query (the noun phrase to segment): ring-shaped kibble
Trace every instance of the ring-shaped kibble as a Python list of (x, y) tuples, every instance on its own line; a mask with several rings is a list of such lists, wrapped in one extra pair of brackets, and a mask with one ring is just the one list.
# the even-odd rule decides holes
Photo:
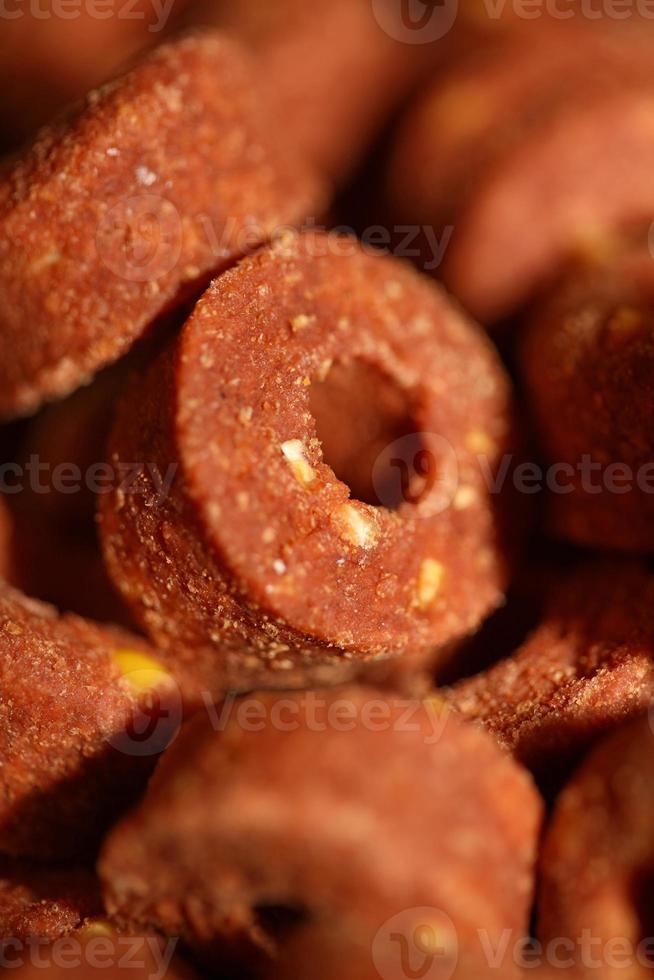
[(268, 239), (280, 228), (314, 215), (324, 202), (322, 188), (295, 153), (286, 152), (265, 107), (265, 95), (257, 89), (255, 69), (239, 46), (212, 32), (176, 39), (142, 58), (131, 71), (88, 96), (81, 110), (41, 131), (33, 145), (4, 168), (0, 188), (0, 413), (5, 418), (34, 411), (45, 400), (61, 397), (89, 380), (100, 368), (120, 358), (159, 316), (200, 291), (213, 274)]
[(635, 980), (651, 977), (652, 933), (651, 897), (654, 850), (651, 830), (654, 817), (654, 739), (651, 714), (617, 731), (595, 749), (558, 799), (543, 846), (541, 882), (539, 898), (538, 938), (544, 945), (557, 942), (567, 958), (569, 976), (588, 977), (590, 962), (601, 967), (601, 975), (612, 980), (628, 975)]
[[(220, 731), (204, 713), (192, 721), (163, 760), (142, 803), (114, 828), (105, 842), (99, 864), (107, 910), (122, 919), (178, 937), (210, 968), (264, 980), (333, 980), (401, 977), (401, 962), (438, 966), (436, 976), (466, 978), (518, 977), (510, 947), (501, 949), (501, 936), (526, 934), (542, 805), (529, 776), (484, 733), (460, 721), (436, 699), (407, 701), (360, 685), (327, 692), (256, 694), (219, 706)], [(502, 963), (488, 963), (487, 951), (492, 941)], [(430, 937), (434, 942), (431, 960), (424, 958)]]
[[(492, 476), (513, 435), (509, 384), (491, 343), (432, 282), (394, 259), (368, 254), (349, 237), (293, 234), (247, 259), (215, 281), (198, 305), (175, 348), (127, 393), (111, 442), (113, 462), (154, 458), (160, 471), (179, 464), (179, 475), (168, 497), (160, 498), (145, 472), (139, 493), (114, 492), (101, 500), (104, 547), (111, 575), (145, 627), (163, 646), (202, 647), (216, 670), (230, 648), (281, 670), (324, 660), (360, 659), (437, 648), (471, 631), (501, 599), (509, 570), (503, 495), (491, 493)], [(378, 477), (368, 488), (359, 463), (383, 454), (388, 442), (395, 446), (385, 480)], [(336, 475), (323, 451), (328, 444), (343, 478)], [(390, 504), (394, 480), (396, 507), (380, 506), (380, 497)], [(352, 498), (354, 480), (367, 499)]]

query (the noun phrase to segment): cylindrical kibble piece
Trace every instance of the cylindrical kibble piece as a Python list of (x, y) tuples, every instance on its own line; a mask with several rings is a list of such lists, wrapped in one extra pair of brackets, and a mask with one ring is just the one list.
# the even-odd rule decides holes
[(596, 749), (560, 796), (544, 843), (539, 909), (539, 939), (545, 944), (556, 944), (557, 955), (566, 957), (569, 967), (566, 975), (587, 978), (591, 972), (610, 980), (626, 977), (641, 980), (651, 976), (653, 939), (652, 924), (652, 869), (654, 865), (654, 741), (651, 717), (644, 718), (619, 731)]
[[(513, 436), (510, 385), (491, 345), (434, 284), (395, 259), (367, 254), (352, 238), (292, 234), (221, 276), (201, 300), (178, 341), (126, 395), (110, 444), (112, 466), (135, 459), (148, 461), (136, 493), (117, 492), (100, 500), (104, 549), (111, 575), (140, 622), (156, 641), (198, 670), (212, 690), (233, 654), (237, 685), (248, 687), (247, 670), (258, 670), (258, 684), (288, 684), (296, 670), (433, 650), (476, 629), (482, 618), (500, 602), (509, 572), (503, 495), (491, 493), (495, 471)], [(178, 472), (165, 493), (149, 474), (164, 474)]]
[(617, 230), (650, 221), (654, 206), (654, 192), (649, 177), (654, 161), (654, 88), (651, 83), (649, 47), (637, 33), (593, 31), (586, 25), (573, 29), (562, 26), (506, 34), (499, 43), (452, 66), (410, 115), (397, 139), (389, 174), (389, 194), (401, 219), (436, 227), (445, 258), (437, 270), (448, 287), (477, 318), (489, 325), (514, 315), (572, 254), (592, 248)]
[[(507, 929), (518, 938), (526, 931), (532, 886), (532, 869), (540, 821), (540, 802), (527, 775), (482, 733), (460, 722), (437, 701), (388, 700), (373, 688), (351, 687), (325, 694), (259, 695), (223, 705), (217, 716), (219, 731), (205, 715), (192, 722), (160, 766), (141, 806), (112, 831), (101, 855), (100, 872), (110, 913), (183, 937), (204, 961), (263, 979), (368, 980), (380, 976), (401, 976), (400, 965), (409, 957), (421, 963), (438, 954), (450, 977), (493, 976), (478, 930), (493, 944)], [(508, 956), (503, 976), (514, 976)]]
[(654, 371), (654, 261), (644, 239), (642, 244), (608, 251), (601, 259), (571, 269), (563, 281), (554, 284), (546, 301), (537, 307), (526, 329), (522, 354), (522, 371), (545, 455), (556, 476), (548, 496), (550, 528), (559, 536), (575, 543), (599, 548), (651, 553), (654, 549), (654, 389), (651, 382)]
[(0, 416), (33, 412), (43, 400), (64, 396), (126, 352), (157, 318), (186, 295), (198, 293), (213, 273), (268, 239), (281, 227), (301, 220), (323, 204), (317, 183), (294, 154), (285, 153), (255, 81), (256, 71), (238, 45), (209, 32), (164, 45), (145, 57), (131, 72), (90, 95), (77, 114), (42, 131), (31, 148), (4, 168), (0, 185)]
[[(257, 55), (259, 73), (267, 80), (275, 103), (285, 121), (285, 132), (290, 144), (298, 147), (324, 172), (340, 182), (346, 179), (397, 106), (438, 56), (433, 45), (411, 45), (384, 29), (370, 0), (331, 0), (328, 4), (309, 5), (303, 0), (241, 0), (237, 3), (203, 0), (191, 2), (188, 17), (193, 24), (208, 24), (231, 32)], [(387, 25), (394, 22), (393, 4), (387, 4)]]
[(515, 654), (476, 676), (457, 684), (443, 697), (467, 719), (481, 723), (542, 780), (551, 785), (564, 776), (593, 741), (646, 710), (654, 695), (654, 576), (639, 564), (605, 561), (588, 565), (565, 575), (548, 596), (540, 623)]
[(159, 42), (163, 32), (172, 29), (187, 0), (159, 5), (146, 0), (108, 0), (103, 4), (72, 4), (67, 8), (54, 0), (44, 0), (38, 4), (4, 3), (2, 9), (2, 30), (0, 34), (0, 88), (4, 94), (0, 106), (0, 147), (15, 147), (31, 136), (38, 127), (47, 122), (64, 108), (110, 77), (138, 52)]
[(105, 829), (143, 788), (159, 754), (176, 735), (182, 713), (179, 690), (170, 672), (153, 655), (143, 641), (117, 629), (98, 626), (74, 616), (59, 616), (54, 609), (3, 586), (0, 592), (0, 851), (12, 855), (58, 860), (91, 852)]

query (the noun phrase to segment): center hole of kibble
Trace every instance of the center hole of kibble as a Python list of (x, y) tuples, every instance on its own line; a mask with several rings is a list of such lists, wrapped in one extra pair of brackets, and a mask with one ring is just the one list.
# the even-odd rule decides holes
[(426, 490), (431, 478), (429, 459), (413, 416), (414, 407), (410, 397), (389, 375), (372, 365), (355, 359), (335, 361), (325, 379), (311, 385), (310, 404), (323, 450), (323, 457), (338, 479), (348, 485), (354, 498), (364, 503), (395, 510), (403, 503), (415, 503)]

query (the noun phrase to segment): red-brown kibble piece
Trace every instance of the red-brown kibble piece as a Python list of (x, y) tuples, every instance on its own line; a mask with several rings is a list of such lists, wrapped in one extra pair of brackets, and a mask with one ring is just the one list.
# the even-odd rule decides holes
[(286, 138), (321, 169), (340, 183), (349, 176), (396, 107), (444, 52), (433, 45), (412, 45), (391, 36), (379, 23), (371, 0), (333, 0), (320, 6), (300, 0), (241, 0), (237, 3), (217, 3), (213, 0), (192, 1), (187, 17), (192, 23), (214, 25), (233, 34), (256, 54), (258, 70), (270, 86), (270, 93), (284, 121)]
[(183, 711), (178, 687), (169, 670), (141, 639), (109, 626), (100, 626), (73, 616), (59, 616), (53, 608), (25, 597), (4, 585), (0, 591), (0, 852), (52, 861), (90, 854), (106, 828), (143, 788), (160, 752), (176, 734)]
[(548, 596), (541, 622), (515, 654), (473, 678), (462, 681), (443, 696), (467, 719), (481, 723), (545, 782), (556, 782), (596, 739), (644, 711), (654, 696), (654, 576), (643, 566), (615, 561), (597, 562), (565, 575)]
[(162, 45), (126, 75), (89, 95), (82, 109), (66, 121), (42, 130), (31, 148), (4, 167), (0, 190), (0, 414), (5, 417), (34, 411), (44, 400), (61, 397), (87, 381), (96, 371), (122, 356), (159, 316), (186, 296), (199, 292), (211, 275), (291, 223), (299, 223), (323, 204), (322, 190), (296, 153), (286, 152), (256, 81), (255, 69), (238, 45), (210, 32)]
[(92, 871), (84, 868), (47, 867), (0, 857), (0, 951), (5, 941), (17, 941), (21, 943), (31, 940), (54, 941), (78, 928), (89, 917), (101, 914), (103, 910), (98, 881)]
[(651, 220), (654, 202), (650, 173), (654, 164), (654, 90), (651, 83), (649, 46), (637, 32), (606, 31), (552, 24), (533, 30), (500, 33), (498, 41), (454, 64), (431, 88), (401, 127), (390, 164), (387, 187), (399, 219), (436, 227), (440, 243), (447, 245), (438, 274), (466, 308), (483, 323), (494, 324), (515, 314), (570, 255), (594, 249), (617, 230)]
[(651, 929), (652, 871), (654, 864), (654, 745), (651, 718), (643, 718), (612, 735), (595, 750), (558, 799), (543, 848), (538, 927), (539, 939), (545, 944), (558, 942), (558, 953), (574, 964), (565, 975), (589, 977), (589, 963), (595, 964), (593, 971), (610, 980), (626, 975), (636, 980), (650, 977), (653, 940)]
[[(492, 346), (431, 281), (389, 257), (368, 254), (353, 240), (335, 236), (291, 235), (215, 280), (185, 327), (181, 338), (126, 394), (110, 443), (112, 462), (150, 459), (136, 492), (105, 495), (101, 501), (101, 532), (109, 571), (138, 620), (157, 643), (197, 669), (212, 690), (226, 669), (242, 688), (255, 671), (259, 684), (286, 685), (312, 669), (434, 650), (475, 630), (484, 616), (500, 603), (510, 569), (503, 496), (491, 493), (488, 481), (513, 440), (510, 383)], [(327, 397), (327, 422), (321, 385), (332, 395), (348, 377), (350, 386), (364, 384), (372, 397), (377, 390), (390, 431), (383, 438), (376, 429), (361, 449), (371, 457), (372, 499), (357, 499), (326, 457), (315, 413), (335, 456), (361, 458), (351, 444), (347, 394), (343, 429), (338, 420), (343, 403)], [(165, 473), (178, 468), (169, 493), (158, 493), (149, 472)]]
[[(373, 688), (351, 687), (325, 694), (257, 695), (232, 703), (218, 730), (204, 714), (193, 721), (159, 768), (142, 804), (113, 830), (105, 844), (99, 866), (109, 912), (181, 937), (209, 964), (234, 967), (236, 974), (278, 980), (292, 976), (302, 980), (370, 980), (401, 962), (396, 932), (412, 951), (430, 942), (457, 979), (498, 975), (489, 966), (478, 929), (494, 944), (507, 928), (516, 937), (524, 935), (529, 915), (541, 804), (528, 776), (483, 733), (461, 723), (436, 700), (423, 702), (389, 698)], [(514, 976), (507, 958), (503, 976)]]
[(537, 306), (525, 329), (521, 361), (525, 385), (547, 462), (556, 468), (557, 481), (548, 497), (550, 530), (565, 540), (595, 548), (651, 553), (654, 549), (654, 320), (654, 261), (644, 237), (639, 245), (618, 243), (601, 258), (574, 266), (561, 281), (554, 283), (546, 299)]

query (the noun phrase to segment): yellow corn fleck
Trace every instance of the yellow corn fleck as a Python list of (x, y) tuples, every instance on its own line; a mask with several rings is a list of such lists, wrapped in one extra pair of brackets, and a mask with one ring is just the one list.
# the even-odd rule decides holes
[(138, 651), (125, 649), (113, 651), (111, 658), (134, 693), (140, 694), (166, 684), (173, 683), (172, 677), (160, 663), (151, 657)]
[(418, 577), (417, 588), (417, 599), (419, 607), (425, 609), (429, 607), (437, 597), (441, 589), (445, 573), (445, 568), (441, 563), (433, 559), (425, 559), (422, 563)]

